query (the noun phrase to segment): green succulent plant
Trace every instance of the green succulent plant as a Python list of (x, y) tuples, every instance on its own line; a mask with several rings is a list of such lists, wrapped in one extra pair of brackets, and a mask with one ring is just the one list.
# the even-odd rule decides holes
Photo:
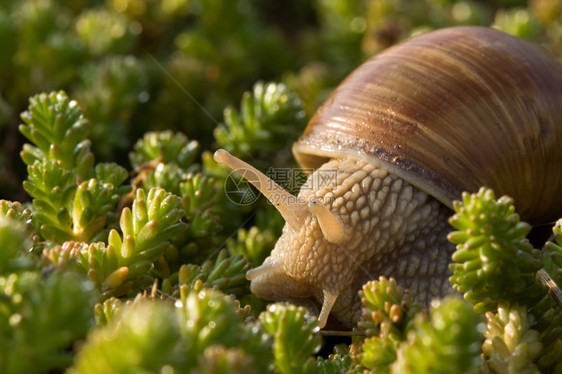
[(456, 213), (450, 220), (451, 225), (458, 230), (449, 234), (449, 240), (458, 246), (453, 256), (453, 263), (450, 267), (453, 273), (451, 282), (456, 290), (464, 294), (465, 299), (475, 304), (475, 310), (482, 312), (495, 309), (499, 300), (515, 301), (520, 300), (532, 300), (541, 296), (542, 289), (536, 280), (536, 273), (540, 268), (540, 252), (531, 245), (526, 236), (531, 229), (530, 225), (520, 221), (510, 198), (502, 197), (496, 201), (493, 191), (489, 189), (482, 189), (476, 194), (463, 194), (463, 202), (454, 203)]

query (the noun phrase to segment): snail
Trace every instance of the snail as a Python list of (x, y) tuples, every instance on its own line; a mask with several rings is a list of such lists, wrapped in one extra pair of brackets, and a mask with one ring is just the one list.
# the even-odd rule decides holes
[(330, 313), (347, 326), (353, 326), (361, 314), (358, 291), (365, 282), (381, 275), (393, 278), (423, 304), (454, 291), (448, 283), (450, 257), (455, 247), (446, 240), (453, 199), (459, 199), (463, 191), (475, 192), (484, 185), (511, 197), (521, 218), (533, 224), (552, 221), (562, 215), (562, 72), (559, 65), (533, 44), (491, 28), (468, 26), (448, 28), (421, 34), (377, 54), (352, 72), (317, 111), (291, 150), (301, 166), (314, 169), (296, 197), (291, 195), (259, 171), (223, 150), (216, 151), (215, 159), (244, 175), (277, 207), (286, 222), (282, 234), (270, 255), (262, 265), (247, 272), (253, 294), (268, 299), (320, 305), (319, 326), (324, 327)]

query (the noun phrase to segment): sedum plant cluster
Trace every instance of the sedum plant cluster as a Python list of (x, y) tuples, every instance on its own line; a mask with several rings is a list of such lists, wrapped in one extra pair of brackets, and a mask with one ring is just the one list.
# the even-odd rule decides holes
[[(485, 188), (456, 202), (449, 239), (457, 248), (451, 259), (451, 282), (458, 295), (435, 301), (428, 310), (417, 304), (397, 280), (382, 277), (365, 284), (360, 294), (363, 304), (361, 319), (348, 338), (335, 342), (330, 332), (321, 332), (309, 310), (286, 303), (268, 303), (252, 295), (244, 273), (267, 257), (284, 225), (280, 215), (262, 199), (236, 200), (235, 196), (254, 196), (254, 191), (212, 160), (212, 150), (221, 146), (267, 173), (270, 167), (293, 167), (289, 146), (330, 91), (364, 59), (413, 34), (437, 28), (463, 24), (491, 25), (541, 44), (555, 55), (562, 56), (562, 2), (547, 0), (499, 0), (490, 2), (439, 0), (371, 0), (360, 2), (333, 0), (266, 2), (250, 0), (70, 0), (7, 0), (0, 12), (0, 120), (0, 373), (91, 372), (180, 373), (462, 373), (562, 373), (562, 258), (562, 220), (554, 226), (552, 237), (537, 249), (526, 239), (531, 226), (519, 220), (512, 201)], [(293, 183), (285, 187), (295, 192), (300, 185)]]

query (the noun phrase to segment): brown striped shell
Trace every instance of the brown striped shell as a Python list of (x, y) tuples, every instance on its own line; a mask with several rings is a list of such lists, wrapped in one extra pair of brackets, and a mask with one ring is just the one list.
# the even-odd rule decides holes
[(514, 198), (517, 211), (530, 223), (548, 222), (562, 216), (562, 71), (557, 63), (533, 44), (493, 29), (480, 27), (455, 27), (431, 32), (412, 38), (373, 57), (358, 68), (338, 87), (310, 121), (303, 135), (294, 145), (293, 153), (303, 167), (317, 167), (328, 159), (350, 158), (367, 160), (394, 173), (448, 205), (464, 191), (476, 192), (481, 185), (493, 188), (498, 195), (506, 194)]

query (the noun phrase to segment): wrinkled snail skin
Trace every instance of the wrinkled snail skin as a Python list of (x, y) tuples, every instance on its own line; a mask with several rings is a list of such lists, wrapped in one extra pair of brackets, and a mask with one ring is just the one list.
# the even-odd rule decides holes
[(453, 248), (443, 235), (437, 235), (445, 230), (446, 219), (450, 214), (449, 210), (436, 200), (396, 176), (365, 162), (350, 160), (332, 160), (321, 167), (309, 178), (308, 183), (317, 182), (320, 174), (336, 171), (337, 178), (333, 184), (310, 189), (305, 183), (299, 194), (300, 201), (322, 201), (341, 222), (347, 232), (344, 239), (335, 243), (326, 240), (323, 231), (319, 226), (318, 217), (309, 213), (298, 231), (286, 224), (282, 235), (272, 252), (262, 266), (267, 267), (274, 263), (268, 271), (255, 277), (250, 273), (252, 293), (271, 300), (289, 300), (298, 304), (298, 298), (312, 297), (320, 303), (324, 300), (323, 291), (327, 290), (333, 295), (338, 295), (331, 310), (332, 314), (341, 321), (352, 323), (358, 319), (361, 310), (357, 290), (367, 281), (381, 275), (390, 276), (399, 274), (400, 283), (411, 290), (423, 303), (450, 291), (447, 268)]
[(562, 216), (562, 89), (562, 72), (558, 64), (532, 44), (492, 29), (477, 27), (458, 27), (422, 34), (379, 54), (356, 69), (334, 92), (310, 121), (302, 136), (293, 146), (295, 157), (303, 167), (315, 169), (301, 189), (297, 201), (255, 169), (220, 149), (214, 158), (235, 170), (251, 171), (252, 181), (278, 209), (286, 220), (282, 235), (264, 264), (247, 272), (253, 294), (271, 300), (286, 300), (309, 306), (313, 303), (320, 306), (319, 323), (323, 328), (330, 313), (347, 326), (353, 326), (361, 314), (361, 304), (357, 292), (365, 282), (383, 275), (395, 278), (400, 285), (411, 290), (412, 296), (423, 304), (450, 293), (448, 265), (453, 247), (446, 239), (452, 199), (459, 199), (462, 191), (476, 192), (481, 186), (492, 187), (497, 193), (511, 195), (523, 219), (531, 223), (542, 223)]

